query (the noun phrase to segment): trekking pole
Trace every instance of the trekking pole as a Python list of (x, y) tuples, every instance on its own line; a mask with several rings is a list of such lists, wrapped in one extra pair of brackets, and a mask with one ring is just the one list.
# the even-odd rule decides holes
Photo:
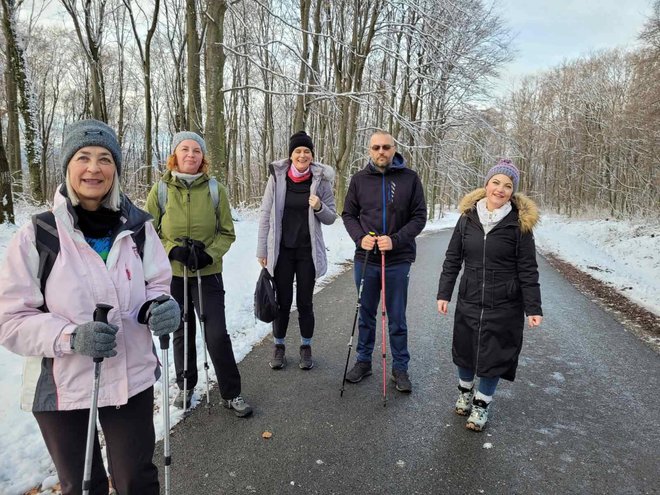
[[(169, 365), (168, 352), (170, 340), (170, 334), (159, 337), (162, 354), (163, 369), (162, 378), (163, 382), (162, 399), (162, 403), (164, 426), (164, 457), (165, 479), (165, 495), (170, 495), (170, 467), (171, 463), (170, 446), (170, 421), (169, 398)], [(166, 295), (162, 295), (155, 299), (156, 302), (161, 303), (168, 301), (170, 297)]]
[[(98, 397), (100, 379), (101, 365), (103, 357), (93, 358), (94, 366), (94, 376), (88, 425), (87, 432), (83, 481), (83, 494), (88, 495), (91, 487), (91, 473), (94, 441), (96, 437), (96, 424)], [(99, 322), (108, 323), (107, 314), (113, 307), (106, 304), (98, 303), (93, 314), (93, 320)]]
[[(197, 279), (199, 306), (199, 313), (200, 325), (204, 347), (204, 365), (206, 380), (206, 393), (207, 403), (206, 405), (208, 413), (210, 414), (210, 399), (209, 376), (209, 369), (207, 353), (207, 345), (205, 331), (205, 315), (203, 307), (202, 278), (198, 269), (196, 273)], [(193, 246), (205, 246), (200, 241), (192, 241)], [(193, 248), (195, 259), (195, 266), (197, 266), (196, 253)]]
[(342, 385), (340, 391), (340, 397), (343, 397), (348, 365), (353, 344), (353, 340), (358, 318), (358, 314), (361, 307), (361, 297), (367, 265), (370, 251), (366, 251), (363, 268), (362, 268), (356, 304), (356, 308), (352, 328), (352, 330), (348, 345), (348, 352), (343, 376)]
[[(184, 305), (183, 312), (184, 334), (184, 354), (183, 377), (183, 410), (184, 416), (187, 411), (188, 400), (187, 399), (188, 360), (188, 342), (189, 338), (188, 315), (188, 268), (187, 264), (183, 264), (184, 282)], [(187, 236), (182, 238), (177, 238), (176, 241), (181, 242), (186, 246), (190, 247), (190, 240)]]
[(381, 250), (381, 297), (382, 301), (381, 305), (382, 323), (382, 362), (383, 384), (383, 405), (385, 408), (387, 401), (386, 374), (386, 299), (385, 292), (386, 288), (385, 279), (385, 252)]

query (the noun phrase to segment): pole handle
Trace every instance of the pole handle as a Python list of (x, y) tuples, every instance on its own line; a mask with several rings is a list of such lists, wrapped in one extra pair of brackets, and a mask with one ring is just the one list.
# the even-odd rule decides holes
[[(108, 319), (107, 319), (109, 311), (114, 307), (108, 304), (100, 303), (96, 304), (96, 308), (93, 313), (93, 320), (99, 322), (108, 324)], [(103, 358), (93, 358), (94, 363), (101, 363), (103, 360)]]
[[(160, 344), (160, 348), (163, 349), (169, 349), (170, 336), (171, 335), (167, 334), (160, 337), (159, 338)], [(157, 298), (152, 302), (163, 303), (167, 301), (170, 300), (170, 296), (166, 295), (167, 294), (163, 294)]]

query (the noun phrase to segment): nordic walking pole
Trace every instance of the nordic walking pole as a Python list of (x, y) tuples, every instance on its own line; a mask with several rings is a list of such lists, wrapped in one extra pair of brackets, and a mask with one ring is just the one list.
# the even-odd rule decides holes
[(184, 325), (184, 357), (183, 396), (183, 409), (184, 415), (187, 411), (187, 390), (188, 368), (188, 357), (189, 335), (188, 310), (189, 310), (188, 303), (188, 269), (187, 265), (184, 265), (184, 309), (183, 313)]
[(356, 307), (352, 330), (348, 345), (348, 352), (343, 376), (342, 385), (340, 391), (340, 397), (343, 397), (347, 371), (348, 366), (353, 343), (353, 339), (357, 323), (359, 310), (361, 306), (361, 297), (367, 265), (369, 255), (371, 251), (366, 251), (363, 268), (362, 268), (360, 281), (358, 289), (358, 294), (356, 303)]
[[(206, 380), (206, 393), (207, 403), (206, 405), (208, 413), (210, 414), (210, 399), (209, 376), (209, 369), (207, 353), (207, 345), (205, 333), (205, 315), (203, 307), (203, 302), (202, 281), (200, 273), (198, 269), (196, 273), (197, 279), (199, 306), (199, 313), (200, 325), (204, 347), (204, 365)], [(193, 247), (196, 245), (201, 245), (202, 249), (204, 245), (198, 241), (192, 241)], [(197, 266), (196, 254), (195, 255), (195, 266)], [(195, 254), (196, 251), (192, 250)]]
[(381, 309), (382, 317), (382, 362), (383, 384), (383, 405), (385, 408), (387, 401), (386, 374), (386, 302), (385, 289), (386, 291), (385, 276), (385, 252), (381, 250), (381, 287), (382, 311)]
[[(89, 417), (88, 423), (86, 444), (83, 483), (83, 494), (88, 495), (91, 487), (91, 473), (94, 441), (96, 437), (96, 424), (98, 397), (100, 379), (101, 365), (103, 358), (93, 358), (94, 366), (94, 376)], [(96, 308), (93, 314), (93, 320), (99, 322), (108, 323), (107, 314), (113, 307), (109, 305), (100, 303), (96, 304)]]
[[(184, 416), (187, 411), (187, 390), (188, 368), (188, 339), (189, 335), (188, 318), (188, 268), (187, 264), (183, 264), (184, 278), (184, 307), (183, 311), (184, 333), (184, 353), (183, 396), (183, 410)], [(182, 238), (177, 238), (176, 241), (181, 242), (186, 246), (190, 246), (190, 240), (187, 236)]]
[[(170, 338), (170, 334), (159, 337), (162, 354), (163, 369), (162, 376), (163, 383), (162, 398), (162, 403), (164, 426), (164, 456), (165, 478), (165, 495), (170, 495), (170, 467), (171, 463), (170, 446), (170, 422), (169, 399), (169, 364), (168, 353)], [(162, 303), (167, 301), (171, 298), (166, 295), (162, 295), (155, 299), (155, 302)]]

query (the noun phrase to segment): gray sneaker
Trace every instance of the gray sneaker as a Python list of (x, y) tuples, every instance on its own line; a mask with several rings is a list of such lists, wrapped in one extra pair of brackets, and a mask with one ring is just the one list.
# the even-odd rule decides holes
[(273, 352), (273, 356), (269, 363), (270, 367), (273, 369), (281, 369), (286, 366), (287, 362), (285, 355), (285, 345), (281, 344), (275, 344)]
[(489, 410), (490, 403), (478, 399), (474, 399), (472, 405), (472, 409), (469, 417), (466, 423), (466, 428), (479, 432), (484, 429), (488, 420)]
[(363, 378), (372, 375), (372, 367), (370, 362), (356, 361), (354, 367), (347, 373), (346, 377), (346, 381), (352, 383), (356, 383), (360, 382)]
[(455, 406), (455, 410), (456, 414), (463, 416), (467, 416), (470, 412), (472, 407), (472, 402), (474, 395), (474, 387), (468, 389), (458, 385), (459, 392), (459, 396), (456, 402)]
[(310, 370), (314, 365), (312, 358), (312, 353), (310, 345), (300, 345), (300, 356), (299, 367), (304, 370)]
[(408, 375), (407, 371), (397, 369), (393, 369), (391, 378), (395, 385), (396, 390), (404, 393), (408, 393), (412, 392), (412, 385)]
[(222, 403), (225, 408), (229, 409), (233, 409), (236, 416), (241, 417), (246, 417), (252, 414), (253, 410), (251, 406), (245, 402), (241, 395), (240, 395), (230, 400), (222, 399)]
[[(174, 407), (179, 409), (183, 409), (183, 390), (179, 390), (179, 391), (173, 402)], [(187, 399), (186, 404), (186, 409), (190, 409), (192, 397), (193, 396), (194, 390), (186, 390)]]

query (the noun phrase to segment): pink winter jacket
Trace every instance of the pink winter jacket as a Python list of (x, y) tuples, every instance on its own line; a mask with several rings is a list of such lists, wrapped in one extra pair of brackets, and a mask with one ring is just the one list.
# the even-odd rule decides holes
[[(93, 377), (93, 358), (71, 352), (69, 340), (77, 325), (90, 321), (97, 303), (105, 303), (114, 307), (108, 314), (108, 322), (118, 326), (116, 356), (104, 359), (101, 366), (98, 407), (125, 405), (129, 398), (151, 387), (161, 374), (151, 331), (136, 319), (143, 303), (170, 292), (171, 269), (167, 256), (147, 214), (126, 200), (122, 201), (122, 228), (114, 240), (106, 264), (85, 240), (81, 231), (74, 228), (70, 202), (58, 192), (53, 207), (60, 243), (60, 250), (47, 281), (45, 299), (49, 312), (45, 313), (39, 309), (44, 302), (37, 277), (39, 261), (32, 222), (24, 225), (11, 240), (6, 252), (6, 258), (0, 268), (0, 344), (11, 351), (26, 357), (23, 376), (21, 408), (30, 411), (72, 410), (89, 408)], [(139, 255), (132, 237), (132, 229), (146, 228), (143, 261)]]

